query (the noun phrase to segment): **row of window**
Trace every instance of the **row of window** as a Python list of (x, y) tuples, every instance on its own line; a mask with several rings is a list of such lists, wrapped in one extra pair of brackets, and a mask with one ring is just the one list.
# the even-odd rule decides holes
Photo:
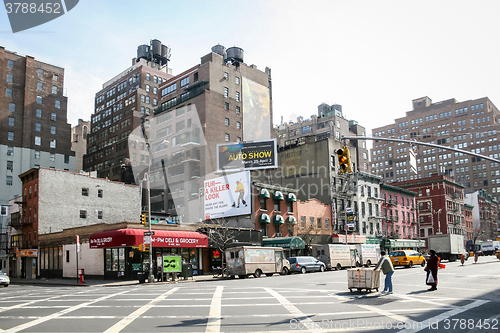
[[(87, 215), (87, 210), (80, 210), (80, 218), (82, 219), (86, 219), (88, 214)], [(97, 211), (97, 219), (103, 219), (103, 211)]]

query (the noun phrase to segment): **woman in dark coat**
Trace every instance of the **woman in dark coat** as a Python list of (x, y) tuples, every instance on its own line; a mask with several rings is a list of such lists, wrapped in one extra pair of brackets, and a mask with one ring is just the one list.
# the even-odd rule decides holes
[(437, 290), (437, 276), (439, 261), (438, 256), (437, 258), (436, 253), (434, 250), (430, 250), (431, 255), (427, 262), (427, 265), (425, 270), (427, 271), (426, 280), (427, 282), (430, 273), (432, 273), (435, 282), (433, 283), (426, 283), (431, 286), (431, 288), (427, 290), (432, 291)]

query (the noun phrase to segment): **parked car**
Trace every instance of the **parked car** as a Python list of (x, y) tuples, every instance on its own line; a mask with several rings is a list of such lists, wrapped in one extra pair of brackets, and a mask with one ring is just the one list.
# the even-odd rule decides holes
[(401, 250), (397, 251), (391, 252), (389, 256), (394, 267), (395, 266), (405, 266), (411, 269), (415, 265), (421, 265), (423, 268), (426, 264), (426, 260), (419, 252), (412, 250)]
[(0, 285), (2, 285), (7, 288), (10, 283), (10, 279), (7, 274), (0, 271)]
[(323, 273), (326, 269), (326, 265), (322, 262), (315, 258), (311, 256), (299, 256), (297, 257), (291, 257), (287, 259), (290, 264), (290, 272), (301, 272), (303, 275), (307, 272), (319, 271)]

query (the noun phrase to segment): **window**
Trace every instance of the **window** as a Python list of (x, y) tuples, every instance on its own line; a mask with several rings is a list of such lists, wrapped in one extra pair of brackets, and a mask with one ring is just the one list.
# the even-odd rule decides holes
[(226, 86), (224, 89), (224, 97), (227, 98), (228, 98), (229, 92), (229, 90)]
[(42, 69), (38, 69), (38, 75), (39, 77), (43, 77), (44, 73), (44, 70)]
[(329, 218), (325, 218), (325, 229), (328, 230), (329, 230), (329, 225), (330, 221), (329, 223)]
[(238, 92), (236, 92), (236, 101), (239, 102), (240, 100), (240, 93)]
[(56, 127), (55, 126), (51, 126), (51, 134), (56, 134)]
[(101, 198), (103, 197), (103, 190), (99, 189), (98, 192), (98, 197)]
[(98, 219), (102, 219), (103, 217), (103, 212), (102, 211), (98, 211)]
[(14, 61), (12, 60), (8, 60), (7, 63), (7, 67), (11, 69), (13, 69), (14, 63)]
[(51, 113), (51, 119), (52, 121), (56, 121), (57, 117), (56, 113)]
[(150, 85), (146, 85), (146, 92), (150, 92)]
[(12, 147), (7, 147), (7, 155), (11, 155), (10, 156), (14, 155), (14, 148)]
[(87, 211), (85, 210), (80, 210), (80, 218), (86, 219), (87, 215)]
[(229, 76), (227, 72), (224, 72), (224, 77), (227, 81), (228, 80), (228, 76)]
[(287, 204), (287, 212), (289, 213), (293, 213), (293, 203), (292, 201), (288, 201)]
[(230, 141), (230, 135), (226, 133), (225, 136), (225, 141), (228, 142)]
[(64, 162), (65, 164), (69, 164), (70, 156), (68, 155), (64, 155)]
[(237, 129), (241, 129), (241, 122), (236, 122), (236, 127)]
[(34, 158), (36, 159), (40, 159), (40, 151), (35, 151), (34, 154)]
[(13, 141), (14, 139), (14, 132), (8, 132), (8, 139), (9, 141)]
[(6, 185), (12, 186), (13, 182), (13, 177), (11, 176), (6, 176)]
[(57, 94), (57, 90), (58, 92), (57, 86), (52, 86), (52, 94)]
[(305, 228), (306, 226), (306, 218), (305, 216), (301, 216), (301, 228)]
[(56, 148), (56, 141), (55, 139), (51, 139), (50, 142), (50, 148)]
[(15, 120), (15, 118), (10, 117), (8, 118), (9, 122), (8, 120), (9, 126), (14, 126)]
[(55, 100), (55, 106), (56, 108), (60, 108), (60, 101), (59, 100)]
[(267, 210), (267, 202), (266, 198), (260, 198), (260, 209), (265, 210)]
[(274, 200), (274, 211), (279, 212), (280, 212), (280, 200)]
[(322, 220), (321, 218), (317, 218), (317, 227), (318, 229), (322, 229)]
[(15, 112), (15, 103), (9, 103), (9, 111), (11, 112)]
[(40, 146), (41, 144), (41, 137), (35, 136), (35, 145), (36, 145)]
[(314, 227), (314, 217), (310, 217), (310, 227)]
[(6, 88), (6, 96), (8, 97), (12, 97), (12, 89), (10, 88)]
[(190, 80), (189, 81), (189, 77), (185, 77), (187, 78), (182, 79), (180, 85), (180, 87), (183, 87), (189, 84)]
[(236, 106), (236, 113), (238, 114), (242, 113), (241, 112), (240, 106)]
[(7, 170), (12, 172), (13, 170), (13, 161), (7, 161)]
[(42, 91), (43, 89), (43, 83), (41, 82), (37, 82), (37, 89), (38, 91)]
[(35, 123), (35, 131), (36, 131), (40, 132), (41, 130), (41, 124), (39, 123)]
[(229, 110), (229, 103), (225, 102), (225, 110)]
[(56, 73), (53, 73), (53, 81), (58, 81), (58, 77), (60, 75)]
[(238, 84), (240, 83), (240, 81), (239, 77), (235, 77), (235, 83)]
[(13, 75), (11, 74), (7, 74), (7, 82), (12, 83), (13, 81)]
[(88, 188), (82, 188), (82, 196), (88, 196), (89, 190)]
[(36, 98), (37, 105), (38, 104), (42, 104), (42, 97), (38, 95)]
[(36, 117), (41, 118), (42, 114), (42, 113), (41, 109), (36, 109)]
[(55, 154), (54, 153), (50, 153), (50, 161), (54, 162), (55, 160)]
[(225, 125), (228, 126), (230, 125), (230, 122), (228, 118), (225, 118)]

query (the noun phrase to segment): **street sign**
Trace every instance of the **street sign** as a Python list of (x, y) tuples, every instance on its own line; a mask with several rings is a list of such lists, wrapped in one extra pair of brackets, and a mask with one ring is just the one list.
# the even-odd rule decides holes
[(346, 230), (347, 231), (349, 227), (348, 226), (346, 223), (344, 226), (344, 230)]
[(155, 235), (155, 232), (153, 231), (148, 232), (150, 231), (146, 232), (144, 232), (144, 236), (151, 236)]
[(77, 253), (81, 252), (80, 251), (80, 242), (79, 235), (76, 236), (77, 249)]
[(146, 234), (143, 238), (143, 243), (146, 244), (151, 244), (151, 236), (146, 236)]
[(355, 224), (353, 223), (347, 223), (347, 225), (346, 223), (347, 227), (354, 228), (355, 226)]

